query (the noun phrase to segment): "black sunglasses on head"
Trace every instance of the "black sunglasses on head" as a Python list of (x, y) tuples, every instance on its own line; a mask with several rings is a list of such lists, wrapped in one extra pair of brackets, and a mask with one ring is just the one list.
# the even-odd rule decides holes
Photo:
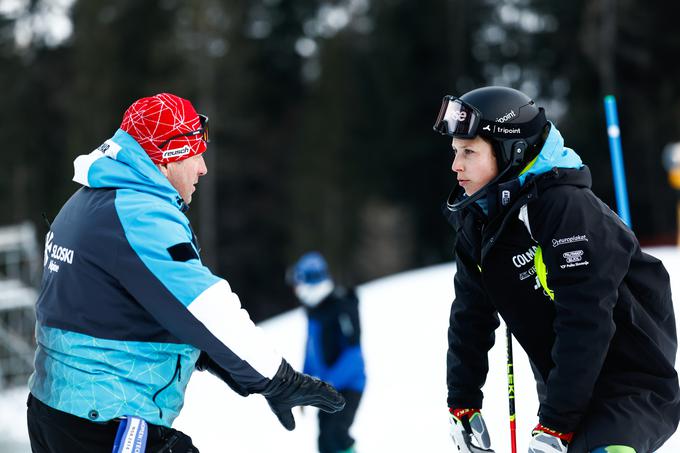
[(208, 122), (208, 117), (202, 114), (198, 114), (199, 119), (200, 123), (200, 128), (196, 130), (181, 134), (175, 135), (164, 141), (157, 147), (162, 150), (170, 141), (178, 138), (201, 135), (201, 138), (205, 143), (209, 143)]

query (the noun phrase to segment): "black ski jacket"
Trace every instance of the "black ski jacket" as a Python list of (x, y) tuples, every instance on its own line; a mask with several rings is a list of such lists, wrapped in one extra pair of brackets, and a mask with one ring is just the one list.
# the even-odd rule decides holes
[(475, 203), (461, 211), (445, 212), (456, 233), (455, 251), (456, 255), (455, 298), (451, 308), (447, 362), (448, 406), (482, 408), (482, 387), (488, 371), (487, 353), (494, 343), (494, 333), (501, 315), (528, 356), (535, 374), (540, 405), (539, 420), (544, 425), (562, 432), (575, 432), (586, 449), (609, 444), (629, 445), (639, 452), (653, 451), (673, 434), (680, 418), (680, 402), (677, 373), (674, 367), (677, 345), (669, 276), (660, 260), (642, 252), (634, 233), (590, 190), (591, 176), (587, 166), (579, 169), (555, 168), (528, 181), (522, 187), (515, 181), (498, 190), (507, 206), (499, 208), (500, 203), (490, 203), (491, 221)]

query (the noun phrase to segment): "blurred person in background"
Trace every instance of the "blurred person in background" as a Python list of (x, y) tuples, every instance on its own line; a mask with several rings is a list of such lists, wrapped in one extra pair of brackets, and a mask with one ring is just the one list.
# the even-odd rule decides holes
[(63, 206), (46, 237), (42, 283), (37, 304), (35, 371), (29, 379), (28, 428), (33, 452), (81, 453), (131, 451), (198, 452), (190, 437), (170, 427), (182, 408), (186, 386), (195, 368), (212, 371), (241, 395), (262, 393), (286, 430), (295, 429), (291, 407), (310, 404), (330, 412), (343, 408), (344, 400), (330, 385), (295, 371), (277, 352), (251, 320), (227, 282), (213, 273), (201, 263), (198, 242), (185, 214), (199, 179), (208, 172), (202, 156), (208, 144), (208, 117), (197, 114), (189, 100), (165, 93), (137, 100), (126, 110), (120, 127), (113, 136), (93, 152), (76, 158), (74, 181), (82, 186)]
[(361, 330), (358, 306), (359, 301), (353, 288), (344, 288), (335, 284), (329, 273), (327, 263), (319, 252), (309, 252), (300, 257), (288, 274), (288, 280), (308, 316), (308, 334), (305, 353), (304, 372), (328, 382), (342, 394), (347, 402), (344, 410), (334, 413), (319, 412), (318, 418), (319, 424), (318, 448), (320, 453), (355, 453), (354, 440), (350, 435), (349, 430), (354, 420), (364, 389), (366, 380), (364, 361), (360, 342)]
[(591, 191), (591, 172), (572, 149), (566, 147), (558, 129), (545, 118), (545, 111), (521, 91), (503, 87), (482, 87), (458, 97), (445, 96), (434, 129), (452, 138), (453, 168), (459, 182), (446, 203), (445, 213), (456, 233), (455, 300), (451, 307), (447, 362), (448, 403), (452, 437), (459, 451), (466, 453), (492, 451), (489, 435), (481, 414), (483, 385), (488, 371), (488, 351), (492, 347), (499, 313), (528, 356), (534, 372), (540, 406), (537, 424), (531, 435), (529, 453), (646, 453), (656, 450), (675, 432), (680, 416), (680, 395), (675, 364), (677, 342), (669, 276), (661, 261), (641, 251), (636, 235)]

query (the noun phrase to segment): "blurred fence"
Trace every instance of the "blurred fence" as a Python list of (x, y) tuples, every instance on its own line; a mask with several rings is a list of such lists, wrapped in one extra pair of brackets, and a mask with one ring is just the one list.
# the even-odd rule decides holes
[(33, 369), (35, 315), (34, 306), (37, 296), (36, 288), (40, 263), (39, 249), (36, 239), (34, 226), (30, 222), (17, 225), (0, 227), (0, 389), (26, 384), (27, 379)]

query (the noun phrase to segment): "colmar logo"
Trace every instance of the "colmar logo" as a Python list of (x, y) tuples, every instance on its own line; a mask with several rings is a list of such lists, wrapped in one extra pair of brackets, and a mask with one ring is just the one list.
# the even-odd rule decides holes
[(520, 268), (530, 263), (533, 264), (534, 257), (536, 253), (537, 246), (533, 246), (528, 250), (521, 254), (513, 256), (512, 262), (516, 268)]

